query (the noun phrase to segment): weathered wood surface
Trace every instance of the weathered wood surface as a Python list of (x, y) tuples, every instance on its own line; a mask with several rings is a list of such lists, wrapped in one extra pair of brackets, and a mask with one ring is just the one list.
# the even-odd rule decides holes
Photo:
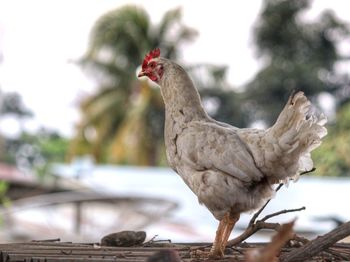
[[(182, 261), (188, 262), (203, 261), (202, 256), (209, 251), (210, 247), (209, 243), (187, 243), (183, 244), (159, 243), (154, 243), (148, 246), (128, 247), (103, 247), (93, 244), (82, 244), (59, 242), (30, 242), (26, 243), (18, 243), (0, 244), (0, 262), (46, 262), (91, 261), (102, 262), (117, 261), (121, 262), (140, 261), (145, 261), (154, 254), (162, 250), (170, 249), (177, 252)], [(336, 244), (313, 257), (313, 259), (307, 261), (350, 261), (350, 244)], [(245, 243), (237, 247), (226, 249), (225, 259), (215, 261), (244, 261), (244, 254), (249, 250), (262, 247), (265, 244), (259, 243), (253, 243), (247, 244)], [(282, 256), (288, 254), (297, 248), (287, 247), (282, 249)]]

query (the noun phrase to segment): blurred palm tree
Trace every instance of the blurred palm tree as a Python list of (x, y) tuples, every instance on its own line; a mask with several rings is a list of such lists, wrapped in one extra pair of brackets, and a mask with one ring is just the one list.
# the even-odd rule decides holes
[(111, 11), (102, 16), (95, 24), (92, 30), (89, 47), (86, 53), (79, 62), (83, 69), (95, 77), (99, 89), (94, 94), (81, 100), (80, 106), (82, 117), (81, 121), (77, 126), (77, 133), (71, 144), (70, 151), (71, 156), (75, 155), (92, 154), (97, 162), (108, 162), (139, 165), (152, 165), (164, 163), (163, 144), (162, 138), (163, 128), (163, 105), (158, 88), (154, 88), (148, 81), (139, 81), (136, 77), (136, 71), (146, 53), (156, 47), (160, 47), (163, 56), (173, 59), (177, 59), (180, 45), (187, 41), (191, 41), (197, 34), (195, 30), (184, 25), (181, 21), (181, 9), (175, 9), (167, 12), (158, 24), (152, 24), (146, 11), (139, 7), (129, 5)]

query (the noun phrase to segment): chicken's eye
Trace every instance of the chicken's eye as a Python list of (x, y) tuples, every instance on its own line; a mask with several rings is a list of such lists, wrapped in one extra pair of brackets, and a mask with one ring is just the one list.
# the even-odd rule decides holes
[(152, 61), (149, 65), (149, 67), (154, 68), (155, 68), (156, 64), (153, 62)]

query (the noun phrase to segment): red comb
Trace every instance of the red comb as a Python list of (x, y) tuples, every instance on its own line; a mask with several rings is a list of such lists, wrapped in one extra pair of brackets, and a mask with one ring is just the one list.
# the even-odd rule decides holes
[(146, 68), (148, 63), (151, 59), (156, 58), (160, 56), (160, 50), (161, 49), (157, 48), (153, 50), (148, 53), (145, 57), (142, 64), (142, 69), (145, 69)]

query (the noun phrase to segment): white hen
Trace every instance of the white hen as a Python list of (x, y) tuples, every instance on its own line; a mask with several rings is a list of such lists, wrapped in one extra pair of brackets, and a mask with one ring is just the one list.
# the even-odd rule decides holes
[(139, 76), (147, 76), (153, 81), (159, 84), (165, 105), (165, 138), (167, 157), (170, 166), (181, 176), (184, 181), (197, 196), (200, 203), (204, 204), (220, 222), (211, 252), (211, 257), (222, 257), (227, 241), (235, 223), (239, 219), (240, 213), (256, 209), (272, 196), (274, 192), (272, 185), (286, 180), (295, 178), (303, 171), (309, 170), (314, 166), (309, 152), (321, 144), (321, 139), (327, 132), (324, 126), (326, 120), (323, 115), (317, 116), (310, 111), (310, 103), (301, 91), (292, 95), (273, 126), (267, 130), (249, 129), (241, 129), (214, 120), (204, 111), (199, 95), (190, 78), (183, 68), (177, 64), (160, 56), (160, 50), (156, 49), (148, 54), (144, 59)]

